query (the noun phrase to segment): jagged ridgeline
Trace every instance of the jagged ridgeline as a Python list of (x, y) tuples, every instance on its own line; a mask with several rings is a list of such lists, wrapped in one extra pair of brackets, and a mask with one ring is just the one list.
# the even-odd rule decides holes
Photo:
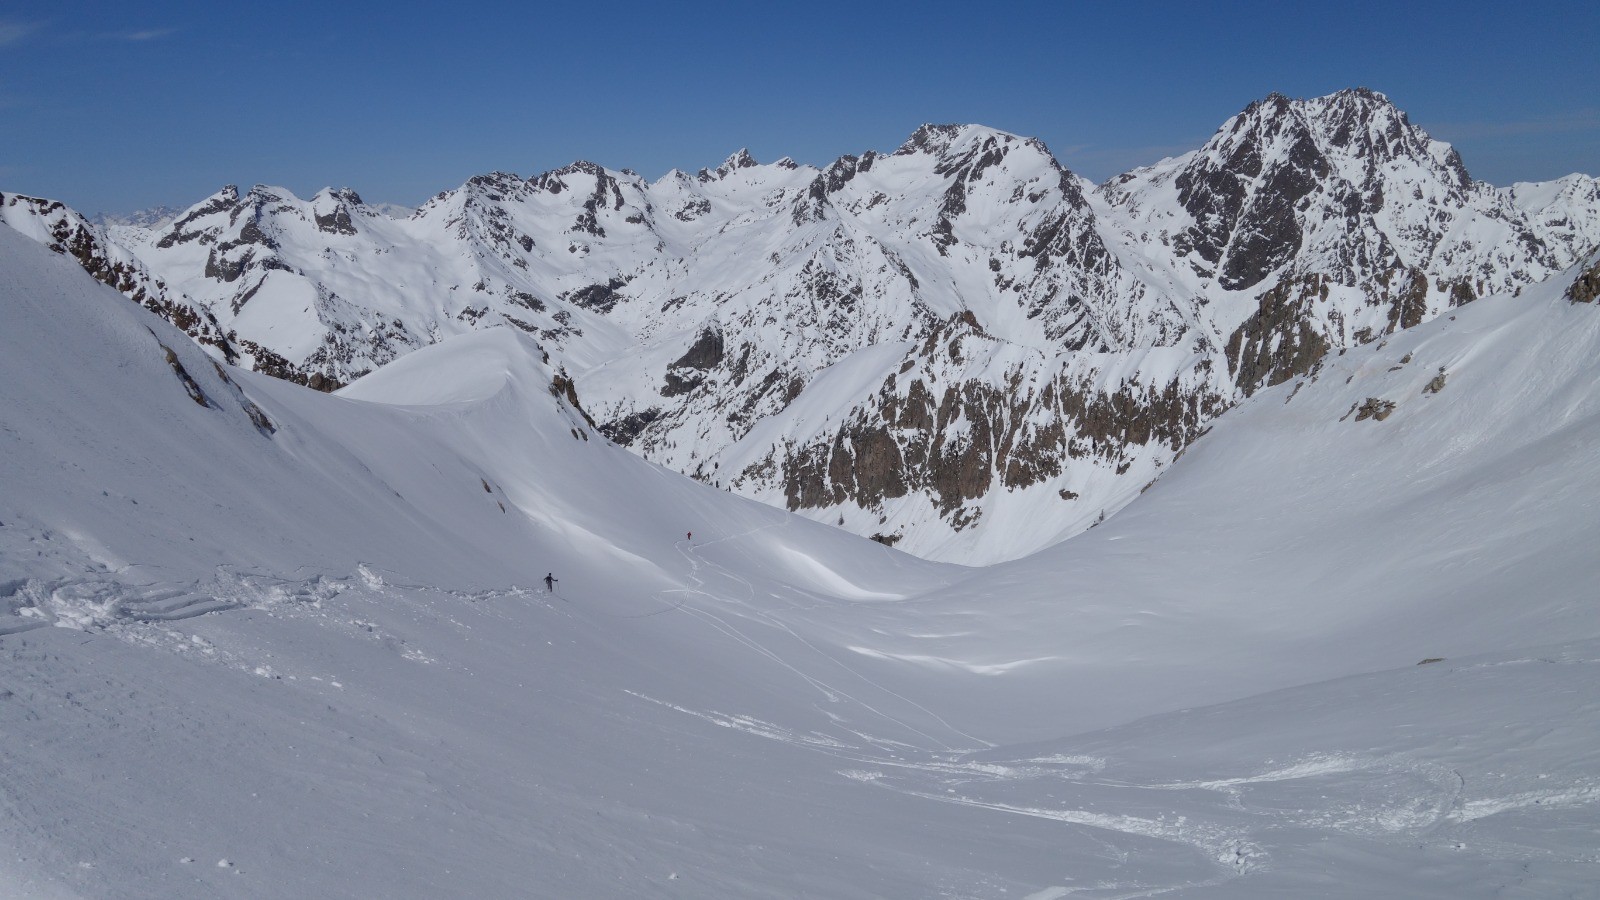
[(1062, 168), (1041, 142), (974, 125), (922, 126), (895, 152), (846, 156), (821, 169), (786, 160), (762, 165), (742, 150), (714, 169), (670, 173), (655, 181), (582, 161), (529, 179), (499, 172), (477, 177), (404, 215), (366, 205), (352, 190), (323, 190), (307, 202), (280, 188), (225, 189), (184, 211), (95, 225), (51, 202), (5, 195), (7, 222), (64, 252), (232, 361), (322, 389), (335, 389), (413, 349), (474, 329), (506, 325), (531, 334), (572, 377), (576, 396), (607, 435), (649, 458), (707, 481), (930, 556), (978, 563), (1019, 556), (1090, 526), (1135, 497), (1228, 407), (1269, 386), (1314, 374), (1326, 354), (1374, 340), (1490, 294), (1514, 293), (1578, 263), (1600, 246), (1600, 183), (1587, 176), (1502, 188), (1474, 181), (1456, 151), (1417, 128), (1381, 94), (1359, 88), (1305, 101), (1274, 95), (1249, 105), (1196, 151), (1094, 185)]

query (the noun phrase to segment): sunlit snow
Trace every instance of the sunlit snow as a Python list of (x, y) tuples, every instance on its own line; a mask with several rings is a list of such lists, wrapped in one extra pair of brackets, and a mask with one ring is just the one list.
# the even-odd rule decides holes
[[(558, 396), (537, 339), (507, 327), (449, 337), (331, 396), (216, 364), (180, 333), (18, 233), (0, 230), (0, 893), (18, 897), (1516, 897), (1581, 896), (1600, 880), (1600, 612), (1593, 524), (1600, 501), (1600, 315), (1561, 298), (1571, 272), (1329, 359), (1320, 373), (1263, 391), (1225, 417), (1123, 512), (1069, 542), (984, 569), (934, 563), (694, 482), (611, 445)], [(1397, 404), (1383, 422), (1350, 415), (1368, 397)]]

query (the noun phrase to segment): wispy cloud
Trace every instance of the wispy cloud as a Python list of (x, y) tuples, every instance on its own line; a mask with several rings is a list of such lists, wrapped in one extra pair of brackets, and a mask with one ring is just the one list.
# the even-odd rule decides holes
[(106, 39), (130, 42), (147, 42), (162, 39), (175, 33), (177, 29), (173, 28), (152, 28), (101, 35)]
[(1543, 135), (1586, 132), (1600, 130), (1600, 109), (1590, 108), (1554, 116), (1520, 120), (1500, 121), (1436, 122), (1423, 126), (1433, 135), (1448, 140), (1464, 140), (1534, 135)]
[[(124, 43), (146, 43), (161, 40), (178, 33), (179, 29), (172, 27), (150, 27), (115, 31), (62, 30), (51, 27), (47, 35), (52, 43), (69, 46), (103, 42)], [(17, 24), (0, 20), (0, 47), (9, 42), (14, 43), (35, 32), (45, 31), (41, 24)]]
[(21, 22), (12, 20), (0, 19), (0, 48), (20, 42), (41, 28), (40, 23)]
[(56, 43), (74, 44), (83, 42), (106, 41), (126, 43), (144, 43), (160, 40), (177, 33), (178, 29), (171, 27), (150, 27), (111, 32), (68, 31), (63, 32), (56, 28), (47, 29), (45, 22), (31, 22), (0, 18), (0, 48), (16, 45), (35, 35), (41, 35)]

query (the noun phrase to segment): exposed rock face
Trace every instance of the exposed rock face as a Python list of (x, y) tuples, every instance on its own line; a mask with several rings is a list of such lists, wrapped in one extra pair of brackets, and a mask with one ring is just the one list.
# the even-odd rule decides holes
[[(1182, 450), (1224, 403), (1218, 395), (1183, 388), (1176, 379), (1158, 391), (1125, 385), (1112, 394), (1064, 375), (1039, 383), (1038, 372), (1020, 368), (1011, 371), (1005, 388), (970, 380), (931, 387), (923, 377), (893, 376), (880, 389), (875, 407), (860, 408), (828, 438), (789, 451), (783, 466), (785, 496), (790, 509), (825, 508), (851, 502), (881, 512), (884, 502), (919, 492), (932, 497), (941, 516), (959, 531), (972, 521), (961, 514), (969, 501), (979, 501), (998, 489), (1021, 490), (1060, 477), (1077, 460), (1090, 460), (1125, 472), (1127, 464), (1154, 443), (1173, 454)], [(1058, 491), (1063, 499), (1077, 499), (1076, 492)]]
[(672, 364), (672, 368), (691, 368), (704, 371), (712, 369), (720, 365), (724, 359), (724, 344), (721, 332), (713, 327), (703, 329), (698, 339), (682, 356)]
[(1311, 100), (1293, 100), (1276, 94), (1250, 105), (1196, 152), (1110, 180), (1095, 193), (1107, 206), (1101, 212), (1131, 240), (1153, 240), (1172, 250), (1183, 282), (1198, 295), (1224, 302), (1235, 292), (1253, 297), (1243, 321), (1215, 320), (1227, 329), (1227, 366), (1242, 395), (1313, 371), (1322, 355), (1401, 330), (1491, 292), (1510, 292), (1571, 265), (1596, 238), (1587, 222), (1599, 212), (1594, 179), (1565, 179), (1554, 189), (1525, 184), (1507, 192), (1471, 180), (1457, 152), (1418, 129), (1381, 94), (1358, 88)]
[(357, 231), (351, 208), (359, 208), (363, 205), (359, 196), (353, 191), (347, 188), (338, 191), (326, 190), (318, 194), (312, 201), (312, 215), (318, 230), (329, 234), (354, 235)]
[[(152, 228), (113, 226), (117, 246), (86, 255), (140, 262), (235, 348), (241, 363), (321, 389), (333, 389), (417, 347), (472, 329), (506, 325), (530, 333), (572, 374), (563, 389), (582, 400), (603, 433), (651, 459), (712, 483), (925, 553), (980, 561), (1019, 555), (1093, 524), (1135, 497), (1232, 402), (1316, 371), (1324, 356), (1415, 325), (1484, 295), (1510, 292), (1573, 266), (1600, 247), (1600, 182), (1580, 176), (1503, 190), (1471, 180), (1458, 154), (1414, 126), (1383, 95), (1360, 88), (1306, 101), (1272, 95), (1245, 108), (1196, 151), (1092, 186), (1061, 167), (1041, 142), (973, 125), (923, 125), (893, 152), (847, 155), (820, 169), (784, 160), (764, 166), (745, 150), (693, 175), (675, 171), (654, 182), (582, 161), (530, 178), (495, 171), (440, 194), (402, 221), (376, 211), (346, 188), (303, 201), (278, 188), (226, 189)], [(988, 527), (1013, 519), (1044, 522), (1033, 545), (986, 543)], [(1591, 302), (1597, 291), (1593, 269), (1572, 285), (1574, 302)]]
[(1179, 202), (1195, 222), (1176, 236), (1180, 249), (1187, 249), (1218, 270), (1219, 283), (1230, 291), (1252, 287), (1301, 250), (1302, 236), (1294, 215), (1296, 205), (1331, 175), (1332, 167), (1321, 153), (1288, 98), (1276, 93), (1252, 105), (1207, 147), (1213, 152), (1196, 156), (1175, 178)]
[(203, 407), (209, 407), (213, 406), (200, 387), (182, 364), (175, 351), (165, 345), (161, 345), (166, 360), (170, 367), (190, 398), (197, 404)]
[(1600, 295), (1600, 262), (1598, 262), (1577, 276), (1566, 292), (1567, 299), (1573, 303), (1593, 303)]
[(216, 214), (231, 212), (239, 201), (238, 188), (234, 185), (227, 185), (213, 196), (191, 208), (178, 218), (162, 228), (162, 234), (155, 244), (158, 249), (167, 249), (196, 240), (204, 242), (205, 237), (215, 237), (194, 225)]
[(707, 326), (701, 333), (699, 337), (680, 358), (669, 365), (662, 391), (663, 396), (671, 397), (687, 393), (705, 381), (702, 374), (718, 367), (724, 361), (724, 346), (721, 332), (714, 327)]
[(559, 370), (552, 380), (550, 391), (553, 396), (566, 400), (569, 406), (579, 414), (590, 427), (594, 427), (595, 423), (586, 411), (582, 408), (572, 378), (563, 370)]
[(1326, 298), (1326, 286), (1321, 279), (1314, 276), (1300, 282), (1284, 281), (1260, 296), (1256, 312), (1233, 332), (1226, 347), (1230, 370), (1240, 391), (1247, 396), (1260, 388), (1278, 384), (1298, 375), (1311, 374), (1329, 350), (1329, 343), (1313, 324), (1309, 309), (1317, 300)]
[(572, 292), (563, 297), (566, 301), (581, 307), (602, 312), (610, 312), (622, 297), (617, 290), (625, 286), (625, 282), (620, 279), (612, 279), (608, 283), (590, 285)]

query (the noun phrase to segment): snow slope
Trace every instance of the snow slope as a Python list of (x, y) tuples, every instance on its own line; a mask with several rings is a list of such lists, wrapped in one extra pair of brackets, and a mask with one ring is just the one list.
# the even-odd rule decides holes
[[(1600, 866), (1591, 836), (1600, 825), (1600, 709), (1592, 690), (1600, 646), (1591, 535), (1600, 404), (1589, 365), (1600, 345), (1596, 310), (1561, 298), (1573, 272), (1327, 360), (1317, 375), (1263, 390), (1233, 411), (1118, 517), (1039, 555), (978, 570), (931, 563), (687, 480), (606, 443), (568, 402), (539, 345), (514, 328), (464, 335), (414, 353), (332, 396), (215, 364), (177, 332), (31, 242), (0, 228), (0, 789), (0, 886), (20, 897), (491, 896), (986, 897), (1583, 896)], [(1382, 420), (1355, 414), (1369, 397), (1397, 403)]]

